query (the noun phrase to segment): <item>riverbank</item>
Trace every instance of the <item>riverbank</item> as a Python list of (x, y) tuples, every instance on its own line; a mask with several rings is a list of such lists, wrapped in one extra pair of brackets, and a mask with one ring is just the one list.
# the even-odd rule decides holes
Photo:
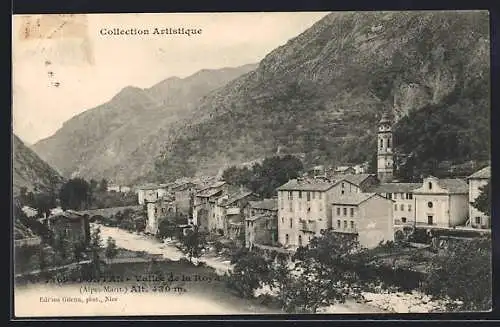
[[(102, 238), (112, 237), (116, 242), (117, 246), (123, 248), (134, 251), (143, 251), (152, 254), (162, 255), (163, 258), (174, 261), (178, 261), (187, 257), (174, 245), (162, 243), (152, 237), (130, 232), (113, 227), (110, 227), (94, 224), (100, 227)], [(349, 299), (344, 303), (321, 309), (322, 313), (340, 314), (349, 313), (383, 313), (388, 310), (366, 303), (359, 303), (354, 300)], [(222, 276), (231, 269), (231, 262), (225, 258), (209, 254), (202, 256), (199, 260), (194, 260), (194, 262), (202, 262), (207, 266), (213, 269), (217, 275)], [(260, 294), (268, 293), (264, 291)]]

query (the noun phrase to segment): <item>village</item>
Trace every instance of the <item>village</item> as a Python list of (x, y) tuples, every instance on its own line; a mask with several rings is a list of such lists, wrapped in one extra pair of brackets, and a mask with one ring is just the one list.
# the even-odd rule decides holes
[[(177, 226), (182, 229), (197, 229), (235, 241), (240, 241), (245, 247), (273, 247), (295, 251), (298, 247), (306, 246), (313, 236), (317, 236), (327, 229), (332, 229), (336, 232), (357, 235), (361, 245), (370, 248), (382, 242), (406, 239), (415, 229), (423, 230), (429, 235), (452, 229), (454, 236), (467, 235), (472, 231), (479, 235), (491, 232), (490, 217), (476, 209), (472, 204), (480, 193), (480, 189), (491, 179), (489, 166), (479, 170), (467, 178), (447, 178), (441, 179), (431, 176), (425, 177), (421, 183), (402, 183), (394, 180), (391, 122), (385, 115), (380, 122), (378, 132), (377, 175), (365, 173), (366, 165), (336, 167), (334, 171), (325, 171), (324, 166), (316, 166), (301, 177), (291, 180), (277, 188), (275, 197), (263, 199), (244, 187), (232, 185), (222, 180), (196, 180), (182, 179), (170, 184), (146, 185), (137, 188), (138, 204), (144, 205), (147, 218), (145, 232), (154, 235), (158, 233), (159, 221), (169, 213), (176, 213), (186, 219), (184, 223)], [(109, 186), (117, 190), (118, 186)]]
[[(408, 248), (395, 256), (400, 258), (404, 256), (417, 257), (427, 248), (441, 249), (451, 240), (469, 240), (492, 234), (490, 215), (477, 209), (474, 203), (491, 178), (490, 166), (482, 167), (466, 178), (439, 178), (426, 175), (420, 183), (405, 183), (397, 181), (394, 176), (394, 162), (392, 122), (385, 114), (378, 124), (377, 143), (377, 174), (367, 173), (367, 163), (331, 168), (316, 166), (272, 190), (275, 196), (263, 197), (244, 186), (231, 184), (220, 176), (205, 178), (183, 178), (171, 183), (148, 184), (135, 187), (108, 184), (105, 191), (114, 194), (136, 194), (135, 206), (90, 210), (52, 209), (49, 215), (40, 216), (38, 210), (27, 206), (21, 208), (28, 219), (34, 219), (57, 235), (64, 233), (74, 245), (81, 241), (87, 249), (92, 243), (92, 226), (99, 227), (111, 243), (130, 250), (154, 253), (158, 247), (147, 238), (159, 240), (164, 258), (177, 259), (187, 256), (197, 258), (218, 244), (215, 256), (205, 255), (205, 262), (221, 275), (226, 274), (231, 270), (231, 258), (222, 255), (224, 247), (232, 249), (233, 256), (239, 247), (258, 255), (280, 254), (290, 261), (300, 248), (307, 248), (312, 239), (320, 237), (328, 232), (344, 236), (352, 236), (363, 249), (382, 249), (389, 244), (409, 244)], [(180, 250), (180, 239), (193, 234), (206, 234), (208, 242), (194, 245), (201, 248)], [(40, 245), (44, 240), (39, 236), (29, 233), (22, 237), (15, 237), (16, 248)], [(134, 258), (115, 258), (107, 262), (137, 262)], [(129, 222), (124, 216), (136, 214), (135, 218)], [(372, 294), (372, 300), (383, 301)], [(421, 311), (431, 310), (425, 305)]]

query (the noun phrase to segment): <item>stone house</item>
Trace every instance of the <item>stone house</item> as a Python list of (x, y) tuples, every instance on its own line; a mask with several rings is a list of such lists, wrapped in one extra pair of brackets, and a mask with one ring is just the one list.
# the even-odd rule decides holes
[(278, 243), (278, 198), (273, 198), (271, 199), (265, 199), (261, 201), (249, 201), (244, 210), (245, 224), (245, 245), (247, 248), (251, 248), (256, 244), (274, 246)]
[(277, 188), (278, 196), (278, 239), (280, 244), (286, 248), (297, 248), (300, 244), (304, 245), (308, 244), (309, 240), (316, 235), (320, 235), (321, 231), (331, 228), (331, 210), (329, 210), (330, 202), (334, 195), (333, 183), (314, 180), (294, 179)]
[(67, 210), (62, 213), (56, 215), (50, 216), (46, 219), (46, 223), (53, 234), (57, 236), (62, 234), (66, 237), (72, 242), (82, 242), (86, 245), (88, 245), (90, 241), (90, 228), (89, 219), (88, 215), (79, 213), (71, 210)]
[(331, 205), (333, 225), (332, 227), (335, 232), (353, 234), (357, 235), (359, 243), (364, 247), (369, 248), (375, 247), (382, 241), (394, 241), (394, 234), (392, 218), (393, 201), (375, 193), (353, 193), (348, 195), (342, 195), (338, 196), (332, 200)]
[(491, 167), (487, 166), (468, 177), (469, 191), (469, 225), (474, 228), (491, 228), (491, 218), (486, 214), (482, 212), (477, 209), (472, 205), (476, 199), (481, 193), (480, 188), (487, 184), (491, 179)]

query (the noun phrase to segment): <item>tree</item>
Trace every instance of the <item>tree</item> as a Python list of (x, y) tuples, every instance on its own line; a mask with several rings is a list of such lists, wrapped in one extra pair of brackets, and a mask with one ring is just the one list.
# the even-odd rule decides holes
[(99, 186), (99, 191), (103, 192), (107, 192), (108, 186), (108, 182), (107, 180), (103, 178), (100, 183)]
[(488, 183), (478, 189), (482, 192), (480, 194), (475, 200), (472, 204), (472, 206), (481, 212), (491, 217), (491, 181), (488, 181)]
[(46, 215), (50, 215), (50, 210), (56, 206), (56, 198), (54, 193), (52, 192), (48, 192), (50, 193), (40, 193), (35, 195), (35, 207), (38, 211), (38, 214), (41, 216)]
[(80, 210), (84, 208), (89, 204), (90, 200), (90, 187), (88, 183), (84, 180), (80, 178), (75, 178), (67, 181), (61, 188), (59, 196), (63, 210), (67, 209)]
[(319, 307), (345, 302), (347, 296), (359, 296), (359, 278), (356, 272), (364, 267), (364, 261), (363, 252), (355, 237), (347, 234), (336, 233), (331, 230), (327, 230), (318, 237), (314, 237), (306, 247), (298, 249), (294, 258), (298, 261), (291, 281), (286, 288), (281, 290), (284, 308), (289, 312), (293, 311), (315, 313)]
[(106, 246), (105, 253), (106, 258), (111, 259), (115, 257), (118, 253), (118, 249), (116, 243), (116, 242), (113, 238), (109, 237), (108, 237)]
[(370, 157), (369, 161), (368, 162), (367, 172), (371, 174), (376, 174), (377, 172), (377, 154), (375, 151)]
[(72, 252), (73, 250), (73, 246), (65, 232), (66, 231), (60, 230), (56, 235), (54, 239), (53, 246), (54, 249), (60, 262), (58, 263), (62, 264), (65, 264), (71, 257)]
[(91, 179), (89, 183), (89, 186), (92, 193), (93, 193), (98, 190), (99, 183), (95, 180), (93, 179)]
[(444, 251), (432, 259), (430, 273), (425, 283), (424, 290), (434, 297), (461, 301), (461, 303), (450, 303), (447, 310), (466, 311), (484, 311), (492, 309), (492, 264), (491, 259), (492, 247), (491, 238), (490, 236), (471, 240), (460, 240), (452, 241)]
[(250, 171), (247, 167), (239, 168), (233, 166), (226, 169), (223, 173), (224, 180), (230, 184), (245, 186), (255, 193), (263, 197), (273, 197), (276, 188), (292, 179), (297, 178), (303, 170), (303, 165), (299, 158), (289, 155), (281, 157), (277, 156), (264, 159), (262, 164), (255, 163)]
[(102, 249), (102, 246), (101, 231), (99, 227), (92, 229), (91, 235), (90, 244), (89, 246), (92, 258), (92, 273), (93, 273), (95, 277), (100, 277), (101, 271), (101, 262), (100, 253)]
[(254, 295), (254, 291), (265, 283), (270, 281), (271, 274), (270, 265), (270, 261), (263, 256), (252, 251), (245, 251), (247, 250), (238, 252), (233, 258), (234, 268), (228, 273), (228, 286), (237, 292), (241, 296), (247, 298), (252, 298)]
[(203, 234), (196, 230), (188, 230), (186, 235), (182, 237), (181, 241), (183, 245), (184, 250), (187, 254), (190, 262), (192, 262), (192, 258), (199, 258), (202, 254), (202, 250), (205, 248), (206, 242), (204, 234)]
[(82, 260), (86, 249), (86, 245), (83, 239), (81, 239), (79, 240), (73, 244), (73, 255), (76, 262), (78, 262)]

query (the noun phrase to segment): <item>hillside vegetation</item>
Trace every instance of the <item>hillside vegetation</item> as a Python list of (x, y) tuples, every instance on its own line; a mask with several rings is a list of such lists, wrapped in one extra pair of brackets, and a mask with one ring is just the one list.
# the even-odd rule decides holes
[(453, 162), (461, 162), (468, 159), (489, 157), (489, 115), (490, 105), (489, 20), (487, 12), (352, 12), (330, 14), (300, 35), (273, 51), (262, 60), (257, 69), (229, 83), (224, 87), (204, 98), (191, 119), (173, 133), (174, 142), (166, 144), (164, 153), (156, 160), (156, 178), (173, 178), (177, 176), (217, 172), (220, 167), (273, 155), (279, 150), (283, 153), (306, 153), (306, 164), (358, 162), (370, 159), (376, 149), (375, 142), (377, 123), (383, 111), (390, 111), (398, 121), (395, 127), (397, 149), (408, 154), (412, 153), (421, 162), (449, 160)]
[(18, 196), (23, 188), (32, 192), (50, 192), (55, 189), (61, 184), (63, 180), (59, 173), (55, 170), (24, 144), (23, 141), (13, 134), (13, 177), (13, 195)]

